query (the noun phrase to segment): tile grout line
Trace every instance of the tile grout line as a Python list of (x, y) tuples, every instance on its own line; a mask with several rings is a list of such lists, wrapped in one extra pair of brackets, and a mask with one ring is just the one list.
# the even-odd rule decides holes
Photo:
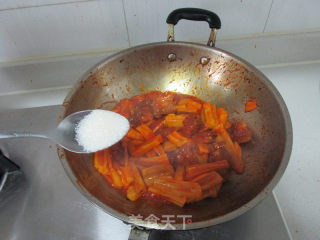
[(99, 54), (111, 54), (116, 52), (121, 51), (127, 48), (127, 46), (122, 46), (124, 47), (119, 47), (111, 49), (112, 48), (105, 48), (93, 49), (84, 51), (70, 52), (52, 54), (44, 55), (38, 55), (26, 57), (18, 58), (13, 58), (5, 60), (4, 59), (0, 59), (0, 66), (3, 64), (21, 63), (26, 62), (36, 62), (40, 60), (42, 61), (55, 59), (65, 57), (72, 57), (87, 56)]
[(129, 33), (127, 19), (127, 17), (124, 4), (124, 0), (120, 0), (122, 1), (122, 4), (123, 12), (125, 20), (125, 24), (127, 35), (127, 36), (129, 47), (131, 47), (131, 43)]
[(264, 33), (266, 29), (270, 16), (271, 11), (273, 6), (274, 0), (272, 0), (270, 6), (266, 21), (264, 25), (263, 31), (262, 32)]
[(12, 11), (16, 10), (32, 8), (36, 8), (49, 6), (64, 5), (72, 4), (77, 3), (79, 3), (92, 2), (97, 0), (73, 0), (75, 1), (66, 2), (56, 3), (46, 4), (34, 5), (26, 6), (16, 7), (10, 8), (0, 9), (0, 12), (8, 11)]
[(320, 63), (320, 59), (318, 59), (314, 60), (299, 61), (295, 62), (281, 63), (271, 64), (259, 65), (255, 65), (256, 68), (260, 69), (277, 68), (283, 67), (298, 66), (315, 64), (319, 64)]

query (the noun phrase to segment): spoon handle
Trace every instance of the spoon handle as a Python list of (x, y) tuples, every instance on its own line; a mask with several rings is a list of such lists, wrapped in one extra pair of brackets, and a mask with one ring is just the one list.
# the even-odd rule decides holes
[(8, 130), (10, 131), (0, 131), (0, 139), (13, 138), (30, 137), (49, 138), (47, 136), (37, 133), (25, 131), (12, 131)]

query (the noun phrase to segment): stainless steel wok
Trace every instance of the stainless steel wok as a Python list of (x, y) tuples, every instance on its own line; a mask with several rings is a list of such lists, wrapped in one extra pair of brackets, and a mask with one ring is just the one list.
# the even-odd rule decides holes
[[(161, 229), (164, 223), (151, 223), (145, 220), (138, 221), (130, 217), (140, 215), (144, 218), (152, 214), (160, 218), (164, 215), (175, 215), (173, 226), (177, 229), (183, 229), (182, 219), (177, 215), (191, 215), (192, 223), (186, 224), (185, 229), (192, 229), (210, 226), (230, 220), (244, 213), (257, 204), (269, 194), (277, 183), (284, 172), (289, 160), (292, 144), (292, 129), (290, 117), (285, 104), (280, 94), (270, 81), (258, 70), (254, 66), (242, 59), (228, 52), (214, 47), (216, 29), (220, 28), (220, 20), (214, 13), (199, 9), (178, 9), (171, 13), (167, 20), (169, 27), (168, 42), (151, 43), (127, 49), (106, 59), (92, 68), (74, 87), (64, 101), (64, 109), (59, 117), (63, 118), (74, 112), (89, 109), (112, 109), (121, 98), (128, 98), (151, 90), (172, 91), (193, 95), (227, 109), (231, 119), (238, 119), (246, 123), (253, 133), (253, 138), (251, 142), (242, 146), (245, 165), (245, 172), (241, 175), (233, 174), (228, 182), (224, 184), (218, 198), (214, 199), (207, 199), (187, 205), (183, 208), (158, 202), (141, 199), (135, 202), (128, 201), (121, 191), (113, 188), (93, 167), (93, 155), (80, 155), (60, 149), (58, 151), (62, 164), (71, 180), (82, 194), (105, 211), (113, 216), (126, 222), (149, 228)], [(174, 41), (173, 27), (181, 18), (193, 20), (203, 20), (208, 22), (211, 29), (210, 39), (207, 46), (200, 44)], [(248, 113), (244, 112), (246, 100), (256, 99), (259, 107), (254, 111)]]

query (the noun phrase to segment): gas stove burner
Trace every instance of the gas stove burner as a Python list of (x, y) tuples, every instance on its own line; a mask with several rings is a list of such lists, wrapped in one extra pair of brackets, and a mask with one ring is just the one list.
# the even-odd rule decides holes
[(3, 155), (3, 154), (0, 150), (0, 208), (6, 202), (7, 202), (10, 197), (15, 193), (19, 186), (19, 183), (21, 179), (22, 175), (22, 173), (19, 166)]

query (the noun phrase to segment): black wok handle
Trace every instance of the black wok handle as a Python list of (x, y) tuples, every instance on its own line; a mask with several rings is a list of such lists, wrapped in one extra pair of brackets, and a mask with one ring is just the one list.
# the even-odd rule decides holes
[(209, 46), (213, 46), (215, 45), (216, 33), (216, 29), (220, 29), (221, 27), (221, 23), (220, 19), (216, 13), (207, 10), (195, 8), (181, 8), (173, 11), (169, 14), (166, 21), (169, 25), (169, 29), (167, 41), (174, 41), (174, 25), (175, 25), (182, 19), (197, 21), (204, 21), (208, 22), (210, 29), (211, 27), (211, 32), (207, 45)]
[(214, 13), (210, 11), (202, 9), (194, 8), (181, 8), (175, 10), (171, 12), (167, 18), (166, 23), (175, 25), (182, 19), (197, 21), (207, 21), (210, 27), (211, 28), (221, 29), (221, 22), (219, 16)]

